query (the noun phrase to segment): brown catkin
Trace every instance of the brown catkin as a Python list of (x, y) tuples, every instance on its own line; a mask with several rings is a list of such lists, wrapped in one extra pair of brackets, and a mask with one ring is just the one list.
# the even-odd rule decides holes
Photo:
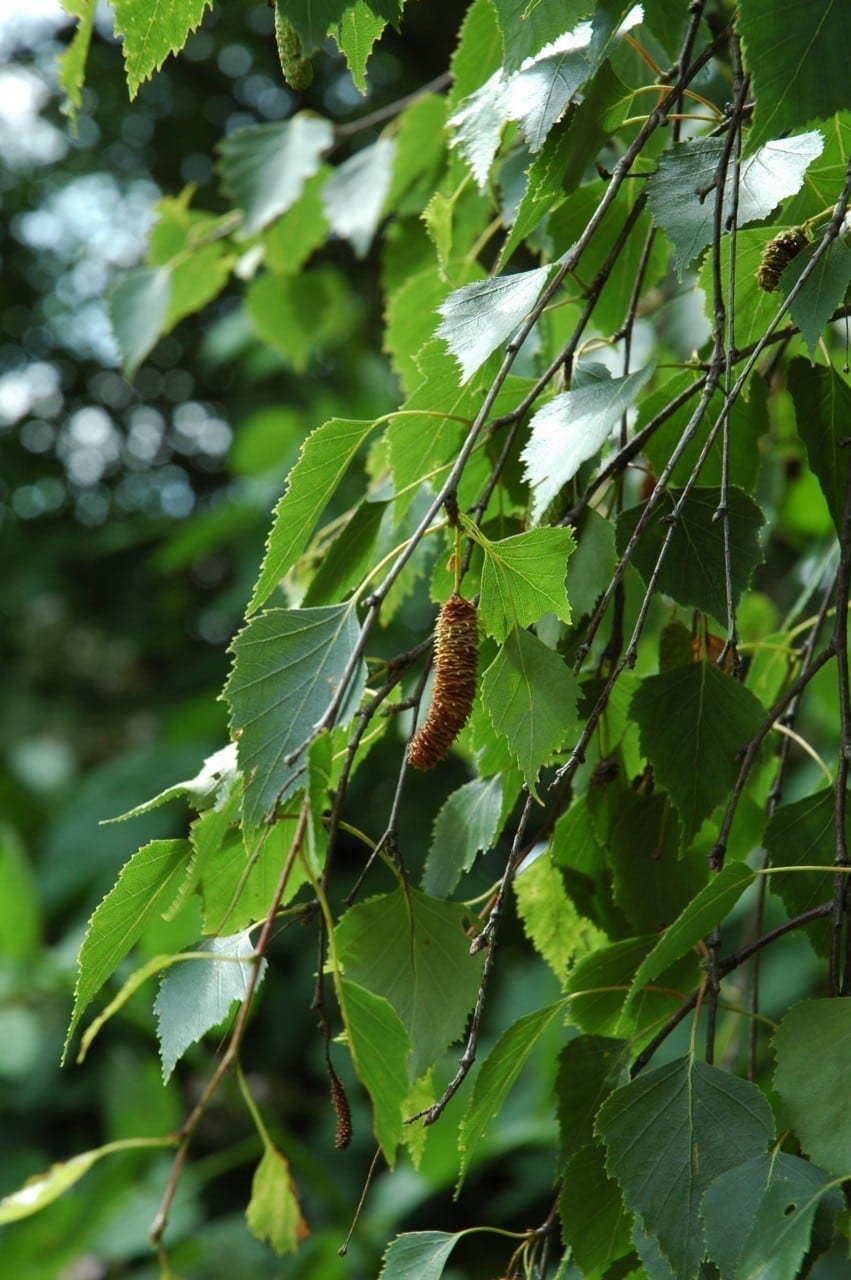
[(781, 276), (789, 262), (799, 255), (809, 242), (802, 228), (798, 227), (783, 231), (765, 245), (756, 273), (756, 277), (759, 288), (767, 292), (773, 292), (778, 288)]
[(476, 606), (454, 593), (441, 609), (436, 626), (435, 677), (432, 700), (428, 715), (409, 743), (407, 757), (411, 765), (422, 770), (430, 769), (444, 757), (469, 718), (475, 695), (479, 640)]
[(353, 1135), (350, 1105), (344, 1088), (329, 1059), (327, 1063), (331, 1098), (336, 1118), (335, 1149), (341, 1150), (349, 1146)]

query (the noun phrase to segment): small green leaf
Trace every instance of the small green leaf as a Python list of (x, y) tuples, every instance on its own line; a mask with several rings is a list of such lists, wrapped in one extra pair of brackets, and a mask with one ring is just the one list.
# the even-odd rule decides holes
[[(254, 966), (254, 945), (248, 929), (235, 935), (205, 939), (193, 950), (209, 954), (209, 960), (193, 958), (174, 966), (164, 977), (154, 1004), (164, 1081), (168, 1080), (179, 1058), (208, 1031), (226, 1020), (233, 1002), (245, 1000)], [(265, 973), (267, 961), (261, 960), (255, 991)]]
[(348, 4), (334, 33), (337, 44), (345, 58), (354, 82), (361, 94), (367, 94), (366, 66), (374, 45), (380, 37), (387, 23), (385, 17), (374, 12), (364, 0), (357, 0), (354, 5)]
[(669, 928), (638, 967), (629, 992), (629, 1002), (633, 1001), (645, 984), (652, 982), (673, 963), (684, 955), (727, 915), (746, 889), (756, 878), (755, 873), (741, 862), (730, 862), (694, 898)]
[(479, 615), (485, 630), (499, 641), (503, 641), (513, 627), (523, 628), (540, 620), (547, 611), (565, 622), (570, 622), (571, 615), (565, 585), (567, 561), (575, 547), (572, 532), (566, 528), (533, 529), (494, 543), (479, 535), (478, 540), (486, 553), (482, 570)]
[(515, 628), (511, 631), (493, 663), (484, 673), (481, 683), (482, 699), (495, 729), (507, 742), (513, 756), (524, 775), (527, 785), (537, 800), (537, 771), (550, 759), (576, 725), (576, 703), (579, 689), (577, 680), (560, 657), (527, 631)]
[(358, 151), (333, 171), (323, 187), (322, 196), (323, 212), (332, 231), (352, 244), (357, 257), (362, 258), (366, 256), (380, 220), (386, 196), (389, 190), (395, 153), (395, 142), (391, 139), (380, 139), (373, 144)]
[(302, 1216), (296, 1191), (290, 1175), (288, 1163), (280, 1151), (270, 1145), (265, 1147), (263, 1155), (254, 1173), (250, 1199), (246, 1211), (248, 1226), (256, 1238), (269, 1244), (279, 1256), (296, 1251), (300, 1241), (308, 1235), (307, 1227)]
[(601, 1280), (613, 1263), (631, 1252), (632, 1215), (626, 1210), (618, 1183), (606, 1174), (604, 1150), (597, 1143), (588, 1143), (577, 1150), (564, 1167), (559, 1207), (564, 1241), (569, 1246), (585, 1280)]
[(74, 1007), (65, 1042), (63, 1058), (67, 1053), (71, 1038), (82, 1014), (94, 996), (134, 945), (150, 921), (169, 907), (188, 868), (192, 850), (187, 840), (154, 840), (139, 849), (121, 870), (117, 882), (92, 914), (79, 954)]
[[(840, 238), (836, 238), (823, 255), (791, 304), (790, 312), (793, 322), (799, 327), (811, 354), (815, 354), (820, 339), (834, 310), (842, 303), (851, 280), (851, 248)], [(786, 298), (819, 246), (813, 245), (791, 261), (782, 274), (780, 284), (782, 295)]]
[(42, 933), (42, 913), (36, 886), (34, 870), (29, 863), (24, 846), (16, 830), (3, 821), (0, 825), (0, 953), (9, 963), (31, 961), (39, 953)]
[(830, 367), (815, 366), (803, 359), (796, 359), (789, 365), (788, 386), (794, 403), (799, 435), (805, 444), (810, 467), (817, 477), (827, 502), (837, 532), (841, 535), (848, 479), (849, 449), (843, 442), (848, 439), (851, 410), (851, 391), (845, 379)]
[(476, 778), (460, 787), (450, 795), (441, 808), (434, 825), (430, 850), (424, 867), (423, 886), (426, 893), (437, 898), (447, 897), (454, 889), (461, 875), (471, 868), (478, 854), (489, 849), (497, 833), (503, 808), (503, 782), (499, 775), (489, 778)]
[[(722, 520), (714, 518), (721, 504), (721, 489), (713, 487), (696, 487), (690, 494), (675, 524), (665, 560), (655, 582), (656, 589), (682, 604), (692, 606), (720, 620), (726, 617), (727, 607), (724, 563), (724, 532)], [(758, 533), (764, 522), (763, 512), (750, 496), (734, 486), (730, 486), (727, 497), (731, 543), (733, 604), (737, 604), (750, 582), (754, 569), (764, 559)], [(679, 490), (672, 489), (667, 492), (636, 546), (632, 561), (647, 583), (654, 573), (660, 550), (669, 530), (665, 522), (679, 498)], [(617, 546), (622, 555), (643, 511), (642, 505), (624, 512), (617, 520)]]
[(479, 988), (482, 958), (470, 956), (470, 943), (464, 928), (468, 915), (462, 906), (438, 901), (410, 888), (367, 900), (346, 912), (336, 928), (337, 954), (347, 978), (388, 1001), (396, 1011), (414, 1050), (410, 1073), (415, 1080), (439, 1059), (448, 1045), (461, 1037)]
[(669, 792), (682, 824), (684, 845), (688, 846), (701, 824), (729, 794), (739, 771), (739, 754), (762, 724), (766, 713), (752, 693), (712, 663), (703, 661), (677, 667), (645, 679), (631, 702), (631, 712), (640, 729), (642, 751), (654, 770), (657, 783)]
[(85, 78), (85, 68), (92, 36), (97, 0), (63, 0), (63, 9), (79, 21), (71, 41), (59, 60), (59, 83), (65, 95), (61, 109), (70, 118), (72, 131), (76, 124), (76, 118), (82, 104), (82, 91)]
[(171, 300), (172, 280), (171, 272), (165, 267), (154, 268), (140, 267), (125, 273), (111, 289), (108, 296), (110, 317), (122, 357), (125, 376), (131, 378), (155, 345), (165, 328)]
[(141, 83), (149, 78), (160, 69), (168, 56), (182, 49), (190, 33), (198, 27), (211, 0), (173, 0), (165, 6), (159, 0), (113, 0), (116, 33), (123, 38), (123, 49), (130, 100), (134, 99)]
[(777, 1063), (774, 1080), (787, 1119), (795, 1131), (804, 1152), (821, 1167), (838, 1176), (846, 1176), (851, 1168), (851, 1118), (847, 1104), (851, 1080), (851, 1003), (840, 998), (801, 1001), (786, 1014), (775, 1033), (773, 1045)]
[[(232, 731), (240, 730), (237, 753), (246, 782), (243, 798), (243, 820), (251, 828), (259, 828), (273, 808), (294, 793), (301, 784), (304, 766), (301, 756), (287, 764), (287, 757), (306, 745), (329, 706), (358, 643), (361, 630), (353, 609), (346, 605), (297, 610), (270, 609), (253, 618), (231, 643), (235, 661), (222, 695), (230, 706)], [(336, 720), (342, 724), (355, 713), (365, 682), (365, 665), (360, 662)]]
[(851, 86), (848, 75), (848, 54), (851, 49), (851, 11), (843, 0), (826, 0), (818, 5), (802, 4), (795, 0), (743, 0), (737, 22), (744, 42), (746, 63), (753, 77), (756, 109), (749, 145), (754, 146), (772, 136), (795, 131), (814, 119), (828, 119), (839, 109), (851, 107)]
[(18, 1191), (11, 1193), (0, 1200), (0, 1225), (14, 1222), (34, 1214), (60, 1197), (86, 1174), (93, 1165), (106, 1156), (123, 1151), (146, 1148), (162, 1148), (174, 1145), (172, 1138), (139, 1137), (119, 1140), (79, 1154), (66, 1161), (55, 1164), (44, 1174), (33, 1177)]
[[(674, 245), (674, 263), (681, 279), (688, 265), (712, 242), (716, 200), (714, 181), (725, 146), (722, 139), (700, 138), (676, 146), (660, 156), (657, 169), (646, 185), (652, 215)], [(824, 140), (818, 130), (813, 132), (769, 142), (742, 163), (737, 210), (737, 226), (766, 219), (780, 202), (800, 190), (807, 168), (823, 152)], [(732, 211), (735, 175), (731, 164), (727, 174), (722, 215), (722, 228)]]
[(435, 1231), (424, 1231), (404, 1234), (396, 1237), (389, 1245), (384, 1255), (379, 1280), (440, 1280), (449, 1256), (463, 1233), (451, 1234)]
[(348, 1035), (348, 1045), (357, 1074), (370, 1096), (373, 1107), (375, 1135), (387, 1163), (393, 1167), (403, 1125), (402, 1108), (410, 1089), (407, 1065), (410, 1049), (410, 1042), (401, 1021), (389, 1001), (349, 980), (339, 980), (337, 988), (341, 1011)]
[(387, 502), (366, 499), (355, 508), (323, 555), (301, 603), (304, 607), (341, 602), (361, 583), (369, 566), (388, 506)]
[(318, 172), (322, 156), (333, 144), (333, 131), (329, 121), (306, 113), (298, 113), (287, 121), (260, 125), (236, 131), (224, 139), (221, 145), (221, 171), (223, 187), (235, 206), (242, 209), (244, 216), (242, 233), (246, 237), (254, 234), (292, 206), (300, 197), (307, 181)]
[(340, 345), (351, 333), (357, 314), (357, 303), (347, 292), (340, 272), (328, 263), (281, 277), (270, 274), (260, 275), (249, 285), (246, 295), (246, 311), (255, 333), (297, 372), (305, 373), (311, 360), (326, 351)]
[(327, 35), (335, 33), (348, 11), (355, 9), (363, 22), (366, 13), (380, 16), (386, 21), (398, 23), (405, 0), (369, 0), (365, 3), (352, 4), (351, 0), (286, 0), (286, 15), (298, 33), (304, 46), (305, 53), (309, 55), (317, 46), (321, 45)]
[(460, 1126), (459, 1137), (460, 1165), (457, 1191), (463, 1182), (473, 1156), (481, 1141), (492, 1118), (500, 1112), (505, 1099), (533, 1050), (554, 1020), (566, 1011), (566, 1001), (559, 1001), (517, 1019), (502, 1035), (482, 1066), (476, 1078), (471, 1099)]
[(333, 495), (359, 449), (375, 425), (371, 422), (333, 418), (314, 431), (303, 444), (299, 457), (289, 476), (286, 491), (275, 507), (273, 523), (259, 577), (247, 609), (247, 615), (254, 613), (267, 599), (307, 545), (315, 524)]
[(721, 1174), (764, 1152), (773, 1137), (772, 1113), (760, 1088), (717, 1068), (687, 1057), (643, 1074), (615, 1092), (602, 1105), (595, 1128), (607, 1145), (607, 1169), (621, 1184), (627, 1206), (641, 1218), (644, 1229), (657, 1240), (662, 1253), (677, 1276), (697, 1276), (705, 1251), (703, 1224), (699, 1216), (700, 1201), (708, 1185)]
[(437, 308), (442, 319), (436, 331), (437, 336), (443, 338), (460, 365), (463, 383), (470, 378), (493, 351), (511, 336), (536, 303), (552, 272), (552, 264), (512, 275), (493, 277), (458, 288)]
[(519, 914), (525, 933), (563, 986), (566, 981), (569, 967), (577, 959), (605, 941), (605, 936), (581, 916), (573, 902), (566, 892), (562, 874), (545, 851), (530, 863), (523, 864), (513, 880)]
[(767, 1188), (757, 1209), (751, 1233), (737, 1270), (737, 1280), (795, 1280), (800, 1275), (799, 1266), (810, 1245), (814, 1220), (821, 1196), (818, 1190), (780, 1178)]
[(230, 743), (225, 747), (205, 758), (203, 766), (193, 778), (171, 785), (156, 796), (113, 818), (102, 820), (102, 825), (121, 822), (140, 816), (178, 797), (186, 797), (193, 807), (200, 810), (221, 801), (234, 786), (238, 777), (236, 743)]
[(517, 70), (527, 57), (535, 57), (543, 48), (568, 31), (572, 31), (578, 22), (593, 12), (594, 0), (538, 0), (532, 3), (528, 0), (495, 0), (494, 6), (503, 43), (505, 71), (510, 72)]
[[(708, 1255), (721, 1271), (721, 1280), (738, 1280), (746, 1274), (750, 1280), (791, 1280), (797, 1273), (798, 1258), (791, 1252), (792, 1271), (788, 1274), (782, 1270), (785, 1247), (774, 1249), (784, 1238), (784, 1224), (776, 1221), (773, 1210), (775, 1206), (773, 1195), (765, 1198), (778, 1185), (782, 1187), (783, 1209), (787, 1207), (789, 1194), (813, 1202), (814, 1212), (819, 1206), (821, 1194), (830, 1177), (803, 1159), (780, 1152), (772, 1152), (752, 1159), (721, 1175), (712, 1182), (702, 1200), (701, 1213), (704, 1222)], [(835, 1214), (841, 1203), (841, 1196), (835, 1191), (826, 1196), (823, 1208), (828, 1217)], [(743, 1252), (749, 1257), (757, 1269), (744, 1268)], [(767, 1270), (760, 1272), (760, 1254)], [(769, 1222), (773, 1224), (774, 1231), (765, 1232)]]
[(595, 455), (600, 450), (653, 372), (652, 364), (636, 373), (612, 379), (607, 371), (599, 377), (592, 375), (585, 384), (555, 397), (535, 413), (531, 422), (530, 437), (521, 455), (525, 465), (525, 478), (532, 487), (532, 513), (534, 522), (540, 521), (550, 504), (565, 484), (575, 476), (582, 463)]

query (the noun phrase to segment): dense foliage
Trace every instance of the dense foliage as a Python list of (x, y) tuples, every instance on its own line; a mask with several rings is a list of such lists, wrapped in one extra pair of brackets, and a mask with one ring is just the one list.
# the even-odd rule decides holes
[[(849, 1237), (851, 966), (847, 785), (851, 740), (847, 620), (851, 579), (847, 293), (851, 275), (851, 12), (839, 1), (725, 0), (474, 0), (447, 31), (442, 13), (398, 0), (290, 0), (228, 8), (244, 44), (226, 40), (204, 0), (113, 0), (131, 101), (188, 59), (199, 105), (220, 101), (206, 62), (216, 54), (255, 113), (211, 112), (225, 127), (213, 169), (161, 112), (168, 165), (144, 257), (111, 285), (108, 312), (130, 390), (111, 372), (108, 394), (136, 446), (109, 458), (110, 433), (89, 414), (55, 452), (86, 535), (122, 554), (156, 536), (155, 571), (176, 586), (170, 617), (193, 618), (199, 584), (212, 596), (197, 634), (155, 651), (175, 717), (149, 674), (143, 684), (157, 715), (145, 749), (102, 767), (46, 863), (66, 952), (80, 942), (58, 1099), (69, 1098), (115, 1039), (103, 1140), (50, 1149), (56, 1164), (0, 1200), (15, 1275), (73, 1274), (75, 1232), (110, 1274), (210, 1276), (237, 1274), (523, 1277), (772, 1280), (845, 1275)], [(28, 967), (64, 995), (69, 964), (46, 965), (21, 834), (8, 827), (0, 865), (8, 895), (9, 994), (22, 1001)], [(85, 131), (94, 0), (72, 0), (78, 26), (60, 64), (70, 128)], [(192, 438), (196, 467), (173, 468), (148, 400), (190, 401), (191, 383), (167, 380), (195, 362), (222, 408), (174, 409), (171, 449)], [(27, 478), (11, 501), (12, 528), (46, 514), (45, 488)], [(142, 627), (148, 600), (118, 568), (115, 591)], [(336, 1254), (371, 1178), (345, 1260)], [(110, 1217), (101, 1208), (118, 1186), (126, 1205)], [(258, 512), (276, 501), (263, 549)], [(28, 338), (22, 369), (46, 358)], [(142, 1218), (156, 1253), (139, 1251)]]

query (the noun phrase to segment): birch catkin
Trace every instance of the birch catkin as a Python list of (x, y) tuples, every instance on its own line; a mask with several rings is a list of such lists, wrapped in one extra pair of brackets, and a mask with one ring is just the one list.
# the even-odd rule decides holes
[(432, 700), (428, 715), (409, 743), (407, 757), (410, 764), (421, 770), (430, 769), (444, 757), (469, 718), (475, 695), (479, 640), (476, 606), (454, 593), (441, 609), (436, 626), (435, 677)]

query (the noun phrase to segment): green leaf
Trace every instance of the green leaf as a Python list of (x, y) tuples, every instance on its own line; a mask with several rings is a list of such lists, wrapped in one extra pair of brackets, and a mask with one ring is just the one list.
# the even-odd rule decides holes
[(779, 1179), (767, 1188), (757, 1209), (752, 1231), (737, 1270), (737, 1280), (795, 1280), (800, 1275), (799, 1266), (809, 1248), (816, 1212), (819, 1207), (820, 1192), (807, 1185), (802, 1186), (785, 1179)]
[(803, 1000), (788, 1011), (774, 1035), (773, 1045), (777, 1063), (773, 1083), (782, 1101), (785, 1116), (797, 1135), (803, 1151), (816, 1163), (836, 1176), (846, 1176), (851, 1168), (851, 1123), (847, 1103), (851, 1079), (851, 1003), (841, 999)]
[(115, 885), (99, 904), (92, 916), (78, 956), (78, 970), (74, 1006), (63, 1052), (64, 1059), (76, 1026), (89, 1003), (134, 945), (149, 922), (169, 907), (187, 871), (192, 850), (188, 841), (182, 840), (153, 840), (138, 850), (122, 869)]
[(34, 1214), (60, 1197), (86, 1174), (93, 1165), (106, 1156), (123, 1151), (147, 1148), (160, 1148), (173, 1146), (173, 1138), (140, 1137), (118, 1140), (79, 1154), (66, 1161), (54, 1164), (45, 1174), (33, 1177), (19, 1190), (0, 1199), (0, 1225), (14, 1222)]
[(706, 884), (709, 874), (708, 864), (704, 858), (690, 855), (680, 858), (679, 825), (668, 795), (658, 792), (648, 795), (624, 789), (617, 798), (606, 840), (608, 858), (614, 877), (613, 889), (614, 899), (638, 934), (653, 933), (668, 927)]
[(126, 75), (130, 99), (134, 99), (141, 83), (161, 68), (168, 56), (182, 49), (190, 33), (198, 27), (211, 0), (172, 0), (164, 6), (160, 0), (113, 0), (116, 34), (122, 37)]
[(652, 982), (667, 968), (707, 935), (712, 928), (723, 920), (745, 891), (756, 879), (756, 874), (741, 862), (729, 862), (694, 898), (642, 961), (636, 972), (630, 988), (628, 1002), (632, 1002), (645, 984)]
[(582, 917), (566, 892), (562, 874), (546, 852), (542, 851), (531, 863), (527, 859), (513, 880), (519, 915), (526, 934), (563, 986), (570, 966), (576, 958), (594, 949), (606, 938), (595, 927)]
[(459, 1177), (456, 1194), (464, 1180), (474, 1154), (482, 1139), (492, 1118), (499, 1113), (509, 1092), (533, 1050), (554, 1020), (565, 1012), (566, 1002), (560, 1001), (518, 1018), (501, 1036), (484, 1062), (476, 1078), (471, 1099), (460, 1126), (458, 1142), (460, 1157)]
[[(828, 869), (810, 874), (779, 874), (771, 878), (771, 891), (782, 900), (790, 916), (794, 917), (832, 899), (834, 877), (832, 869), (835, 852), (835, 798), (833, 788), (827, 787), (791, 804), (778, 808), (768, 823), (764, 835), (764, 844), (771, 856), (771, 865), (780, 868), (788, 866), (814, 866)], [(827, 958), (830, 947), (830, 923), (828, 919), (805, 926), (806, 933), (817, 954)], [(851, 839), (851, 813), (846, 821), (846, 835)]]
[(528, 0), (495, 0), (494, 5), (503, 42), (505, 71), (510, 72), (517, 70), (525, 59), (537, 55), (544, 47), (575, 27), (578, 22), (590, 14), (594, 7), (593, 0), (540, 0), (532, 5)]
[(390, 185), (395, 152), (395, 141), (383, 138), (357, 152), (335, 169), (323, 187), (322, 196), (323, 212), (332, 231), (352, 244), (357, 257), (366, 257), (379, 222)]
[[(811, 354), (815, 354), (820, 339), (834, 310), (842, 303), (851, 280), (851, 249), (839, 238), (831, 243), (791, 304), (790, 312), (793, 322), (799, 327)], [(790, 262), (781, 277), (780, 287), (784, 297), (788, 295), (816, 251), (817, 245), (812, 245)]]
[(539, 770), (552, 756), (575, 726), (578, 683), (561, 658), (528, 632), (517, 628), (511, 631), (493, 663), (484, 673), (481, 683), (481, 696), (495, 730), (506, 740), (532, 794), (538, 799), (536, 778)]
[(102, 825), (120, 822), (140, 816), (178, 797), (185, 797), (193, 807), (199, 810), (220, 802), (234, 786), (238, 777), (236, 743), (230, 743), (225, 747), (205, 758), (203, 766), (193, 778), (172, 785), (151, 799), (116, 817), (102, 820)]
[(71, 41), (59, 60), (59, 83), (65, 95), (61, 108), (71, 121), (71, 128), (75, 128), (77, 115), (82, 104), (82, 91), (85, 78), (85, 70), (94, 24), (96, 0), (63, 0), (63, 9), (79, 21)]
[[(604, 1099), (616, 1088), (626, 1082), (631, 1049), (627, 1041), (585, 1034), (570, 1041), (561, 1049), (556, 1087), (560, 1136), (560, 1163), (564, 1164), (594, 1141), (594, 1120)], [(570, 1187), (573, 1180), (565, 1175), (565, 1185)]]
[(374, 45), (380, 37), (387, 23), (384, 17), (374, 12), (364, 0), (357, 0), (355, 4), (347, 4), (334, 34), (339, 48), (344, 55), (355, 85), (362, 94), (367, 94), (366, 66)]
[[(790, 1195), (812, 1200), (814, 1212), (818, 1207), (819, 1197), (829, 1177), (803, 1159), (780, 1152), (773, 1152), (755, 1158), (719, 1176), (709, 1187), (701, 1202), (701, 1215), (704, 1221), (708, 1255), (721, 1271), (721, 1280), (737, 1280), (746, 1275), (753, 1280), (791, 1280), (797, 1273), (798, 1258), (790, 1250), (793, 1269), (788, 1275), (782, 1268), (785, 1251), (784, 1223), (774, 1220), (774, 1190), (780, 1186), (784, 1210)], [(834, 1192), (826, 1198), (825, 1211), (835, 1213), (841, 1198)], [(743, 1251), (756, 1265), (755, 1271), (742, 1260)], [(769, 1270), (760, 1272), (759, 1250)], [(774, 1232), (765, 1233), (769, 1222), (773, 1223)], [(784, 1248), (775, 1249), (782, 1239)]]
[(573, 613), (578, 620), (592, 611), (611, 577), (616, 561), (613, 524), (590, 507), (584, 514), (580, 526), (573, 531), (577, 541), (577, 547), (571, 558), (567, 587), (568, 598)]
[(260, 125), (233, 132), (221, 142), (221, 173), (224, 190), (233, 203), (244, 212), (243, 236), (251, 236), (295, 204), (301, 195), (308, 180), (318, 172), (322, 156), (332, 145), (333, 133), (330, 121), (305, 113), (298, 113), (287, 121)]
[(631, 1252), (632, 1216), (625, 1208), (620, 1190), (615, 1180), (606, 1174), (604, 1149), (594, 1143), (589, 1143), (576, 1151), (564, 1167), (559, 1209), (564, 1242), (570, 1247), (584, 1280), (602, 1280), (612, 1263)]
[(460, 365), (463, 383), (471, 377), (493, 351), (511, 336), (524, 318), (532, 309), (552, 273), (552, 264), (509, 276), (498, 276), (464, 286), (450, 294), (438, 308), (442, 320), (436, 331), (437, 336), (443, 338)]
[[(221, 815), (208, 811), (191, 829), (192, 841), (198, 852), (195, 872), (203, 905), (203, 927), (206, 934), (235, 933), (266, 917), (297, 828), (298, 817), (295, 812), (279, 816), (273, 827), (264, 829), (252, 842), (249, 851), (238, 828), (226, 829), (217, 840), (216, 820)], [(292, 869), (282, 901), (285, 905), (308, 879), (300, 859)], [(234, 796), (234, 805), (237, 810), (241, 797)]]
[(389, 1001), (349, 980), (339, 980), (337, 987), (338, 997), (347, 1032), (349, 1048), (357, 1074), (370, 1096), (373, 1107), (375, 1135), (387, 1163), (393, 1167), (403, 1124), (402, 1108), (410, 1089), (407, 1067), (410, 1043), (402, 1023)]
[[(288, 764), (286, 758), (308, 742), (329, 706), (359, 641), (360, 629), (354, 610), (346, 605), (297, 610), (270, 609), (252, 619), (236, 636), (231, 646), (235, 661), (222, 695), (230, 706), (232, 732), (239, 730), (238, 755), (246, 783), (243, 799), (243, 820), (251, 829), (260, 827), (269, 813), (300, 787), (304, 766), (299, 757)], [(343, 724), (355, 712), (365, 681), (365, 666), (361, 662), (336, 720)]]
[(371, 422), (333, 418), (314, 431), (303, 444), (298, 460), (289, 475), (286, 491), (275, 507), (273, 523), (259, 577), (246, 612), (248, 616), (262, 606), (305, 548), (317, 521), (333, 495), (358, 451), (375, 425)]
[(487, 79), (502, 63), (503, 44), (493, 3), (489, 0), (474, 0), (467, 12), (459, 32), (458, 43), (450, 63), (450, 71), (453, 83), (450, 93), (450, 105), (454, 107)]
[(347, 911), (338, 924), (336, 934), (337, 955), (347, 978), (390, 1003), (405, 1029), (413, 1051), (410, 1076), (415, 1080), (436, 1062), (450, 1044), (461, 1037), (478, 992), (483, 958), (470, 956), (470, 943), (464, 929), (469, 914), (459, 905), (438, 901), (410, 888), (364, 901)]
[[(714, 518), (721, 501), (721, 490), (714, 487), (696, 487), (690, 494), (676, 523), (666, 557), (655, 583), (656, 589), (681, 604), (695, 607), (717, 619), (725, 619), (727, 612), (724, 564), (724, 538), (722, 520)], [(760, 508), (748, 494), (732, 485), (727, 494), (732, 565), (731, 572), (733, 604), (738, 604), (755, 568), (764, 559), (758, 535), (765, 518)], [(665, 522), (679, 498), (679, 490), (671, 489), (665, 495), (636, 546), (632, 561), (646, 582), (650, 581), (669, 527)], [(622, 555), (643, 511), (642, 505), (624, 512), (617, 520), (617, 547)]]
[(278, 1255), (294, 1252), (307, 1234), (307, 1227), (302, 1216), (296, 1191), (290, 1175), (289, 1166), (282, 1153), (268, 1144), (253, 1175), (250, 1201), (246, 1209), (247, 1223), (254, 1236), (261, 1241), (269, 1244)]
[(357, 12), (363, 30), (367, 15), (379, 16), (386, 22), (398, 23), (405, 0), (365, 0), (356, 4), (349, 0), (287, 0), (286, 7), (287, 18), (293, 24), (301, 39), (307, 56), (330, 34), (334, 33), (352, 9)]
[(389, 1245), (384, 1255), (379, 1280), (440, 1280), (446, 1263), (455, 1245), (464, 1233), (452, 1234), (435, 1231), (424, 1231), (404, 1234), (396, 1237)]
[(358, 505), (325, 552), (301, 602), (305, 607), (342, 601), (352, 589), (360, 584), (369, 565), (388, 506), (388, 502), (367, 500)]
[(140, 267), (125, 273), (109, 291), (108, 298), (110, 318), (123, 360), (123, 370), (126, 377), (131, 378), (155, 345), (166, 326), (171, 299), (172, 281), (171, 272), (165, 267), (154, 268)]
[(25, 847), (16, 830), (3, 821), (0, 825), (0, 954), (10, 963), (30, 961), (40, 952), (42, 928), (42, 913), (33, 870), (28, 863)]
[(532, 488), (532, 516), (535, 523), (541, 520), (550, 504), (565, 484), (575, 476), (583, 462), (594, 456), (602, 447), (651, 376), (654, 367), (650, 365), (636, 373), (614, 378), (596, 365), (590, 372), (588, 381), (574, 389), (556, 396), (536, 412), (532, 419), (529, 439), (522, 452), (526, 479)]
[(796, 0), (742, 0), (738, 22), (745, 46), (745, 61), (753, 77), (756, 109), (749, 145), (754, 146), (770, 137), (796, 130), (813, 119), (827, 119), (840, 109), (851, 107), (851, 85), (847, 74), (848, 60), (851, 55), (851, 13), (843, 0), (826, 0), (820, 5), (801, 4)]
[(639, 726), (642, 752), (653, 767), (657, 783), (669, 792), (681, 821), (684, 844), (688, 846), (701, 824), (728, 795), (739, 772), (739, 754), (760, 727), (766, 712), (751, 692), (710, 662), (701, 661), (675, 668), (645, 679), (631, 702), (631, 714)]
[(463, 101), (447, 122), (452, 135), (450, 146), (459, 149), (467, 162), (481, 194), (486, 192), (490, 169), (499, 147), (503, 129), (506, 123), (505, 81), (501, 70), (498, 70)]
[(264, 230), (262, 239), (265, 247), (265, 264), (274, 275), (297, 275), (316, 249), (325, 243), (329, 229), (322, 208), (322, 190), (333, 169), (323, 164), (313, 176), (306, 181), (299, 197), (283, 214), (275, 218)]
[(503, 783), (501, 777), (497, 775), (491, 778), (476, 778), (460, 787), (450, 795), (441, 808), (434, 825), (430, 850), (424, 867), (423, 888), (427, 894), (437, 898), (447, 897), (454, 889), (463, 873), (471, 868), (478, 854), (490, 848), (498, 832), (503, 806)]
[(513, 627), (523, 628), (540, 620), (547, 611), (565, 622), (570, 622), (571, 616), (565, 585), (567, 561), (575, 546), (572, 532), (564, 527), (531, 530), (493, 543), (480, 534), (477, 539), (485, 553), (482, 571), (479, 614), (486, 632), (502, 642)]
[(328, 348), (340, 345), (350, 334), (357, 317), (357, 303), (347, 291), (339, 271), (327, 263), (284, 277), (267, 274), (254, 279), (246, 292), (246, 308), (256, 334), (299, 373), (305, 372), (311, 359)]
[(788, 384), (794, 403), (799, 435), (805, 444), (810, 467), (817, 477), (827, 502), (837, 532), (841, 534), (848, 479), (849, 449), (842, 444), (848, 439), (851, 408), (851, 390), (844, 379), (834, 369), (812, 365), (804, 359), (795, 359), (789, 367)]
[(772, 1113), (759, 1087), (706, 1064), (686, 1057), (644, 1074), (613, 1093), (600, 1110), (595, 1128), (608, 1149), (607, 1167), (622, 1186), (627, 1206), (640, 1217), (644, 1229), (655, 1239), (676, 1276), (696, 1276), (705, 1253), (704, 1232), (699, 1213), (700, 1200), (710, 1183), (724, 1172), (763, 1152), (773, 1136)]
[[(245, 999), (254, 967), (254, 945), (248, 930), (234, 935), (205, 939), (194, 948), (195, 952), (209, 953), (209, 960), (192, 958), (173, 967), (164, 977), (154, 1004), (164, 1081), (168, 1080), (178, 1060), (192, 1044), (227, 1018), (232, 1004)], [(256, 986), (261, 982), (268, 964), (261, 960)]]
[[(712, 241), (717, 197), (713, 185), (725, 147), (723, 139), (701, 138), (678, 145), (660, 156), (657, 169), (647, 183), (647, 195), (654, 218), (674, 246), (673, 260), (681, 280), (687, 267)], [(800, 190), (806, 169), (823, 152), (824, 140), (818, 130), (798, 136), (771, 141), (742, 163), (737, 206), (737, 226), (765, 219), (781, 201)], [(730, 164), (726, 179), (721, 226), (725, 227), (733, 208), (735, 174)]]

